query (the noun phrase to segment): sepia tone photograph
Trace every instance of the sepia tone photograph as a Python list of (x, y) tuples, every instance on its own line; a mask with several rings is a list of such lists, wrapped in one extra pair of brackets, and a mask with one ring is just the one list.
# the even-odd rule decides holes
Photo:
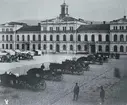
[(1, 12), (0, 21), (0, 105), (127, 105), (127, 42), (127, 0), (0, 0), (0, 14)]

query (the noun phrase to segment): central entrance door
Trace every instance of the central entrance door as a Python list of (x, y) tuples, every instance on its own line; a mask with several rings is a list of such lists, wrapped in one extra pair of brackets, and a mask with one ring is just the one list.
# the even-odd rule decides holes
[(60, 47), (57, 43), (56, 48), (56, 52), (60, 52)]
[(95, 53), (96, 52), (95, 45), (91, 45), (91, 53)]

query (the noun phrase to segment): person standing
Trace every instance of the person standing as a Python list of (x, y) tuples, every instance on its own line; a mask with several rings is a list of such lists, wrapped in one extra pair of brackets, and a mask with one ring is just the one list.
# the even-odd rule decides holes
[(105, 89), (104, 91), (103, 86), (101, 86), (100, 96), (102, 104), (103, 102), (104, 104), (105, 94)]
[(79, 87), (77, 82), (74, 88), (74, 93), (73, 100), (76, 100), (77, 102), (79, 93)]

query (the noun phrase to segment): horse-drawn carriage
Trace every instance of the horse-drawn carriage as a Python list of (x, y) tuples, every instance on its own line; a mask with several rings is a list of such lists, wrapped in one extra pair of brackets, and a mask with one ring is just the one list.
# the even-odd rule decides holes
[(39, 76), (41, 75), (37, 73), (33, 75), (30, 74), (17, 76), (15, 74), (11, 73), (9, 73), (5, 72), (5, 73), (0, 75), (0, 83), (2, 86), (15, 88), (20, 89), (28, 89), (36, 91), (40, 90), (44, 90), (46, 88), (46, 84), (45, 81), (42, 76)]

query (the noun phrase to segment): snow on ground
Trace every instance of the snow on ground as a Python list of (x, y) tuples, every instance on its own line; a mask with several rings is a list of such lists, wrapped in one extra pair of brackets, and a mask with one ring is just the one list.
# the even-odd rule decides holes
[[(84, 75), (77, 76), (75, 75), (66, 75), (62, 76), (64, 77), (63, 81), (60, 82), (46, 81), (47, 87), (44, 91), (38, 92), (34, 92), (27, 90), (21, 90), (9, 88), (0, 87), (0, 104), (4, 103), (4, 99), (6, 98), (9, 99), (9, 105), (98, 105), (99, 101), (100, 103), (99, 96), (99, 88), (102, 84), (107, 90), (107, 87), (115, 83), (113, 82), (117, 82), (120, 81), (114, 78), (113, 77), (113, 71), (114, 67), (117, 67), (122, 68), (122, 73), (124, 70), (123, 65), (125, 66), (123, 62), (122, 65), (118, 65), (121, 64), (119, 63), (125, 61), (125, 58), (121, 58), (120, 60), (109, 60), (109, 62), (102, 65), (90, 65), (90, 71), (84, 72)], [(11, 68), (12, 72), (19, 72), (19, 70), (21, 66), (25, 67), (25, 69), (23, 67), (23, 71), (21, 68), (20, 72), (21, 74), (25, 72), (26, 71), (24, 70), (33, 67), (37, 66), (36, 67), (40, 66), (40, 63), (47, 62), (53, 62), (54, 58), (56, 62), (61, 61), (65, 59), (73, 59), (71, 58), (75, 56), (55, 55), (45, 55), (47, 56), (38, 57), (34, 58), (36, 59), (32, 61), (22, 61), (19, 63), (10, 63), (0, 64), (0, 67), (2, 64), (1, 71), (3, 68), (3, 71)], [(78, 82), (81, 87), (80, 88), (79, 100), (77, 102), (73, 101), (72, 102), (73, 95), (72, 90), (73, 92), (73, 88), (76, 82)], [(15, 67), (17, 67), (16, 69), (12, 69)], [(23, 66), (25, 65), (30, 65), (28, 66)], [(107, 97), (109, 93), (107, 93)]]

